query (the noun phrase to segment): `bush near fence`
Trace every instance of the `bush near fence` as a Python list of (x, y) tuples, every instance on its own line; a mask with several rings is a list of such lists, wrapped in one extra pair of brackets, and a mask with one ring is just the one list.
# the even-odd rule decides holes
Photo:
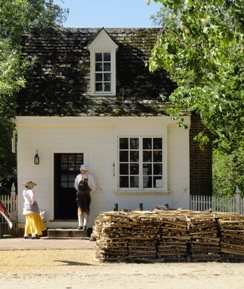
[(134, 262), (141, 261), (168, 262), (191, 261), (195, 262), (210, 261), (219, 261), (244, 262), (244, 216), (239, 214), (231, 213), (199, 212), (187, 210), (164, 211), (160, 210), (153, 210), (155, 211), (106, 212), (99, 215), (96, 220), (93, 229), (92, 238), (96, 240), (96, 258), (101, 261), (111, 261)]

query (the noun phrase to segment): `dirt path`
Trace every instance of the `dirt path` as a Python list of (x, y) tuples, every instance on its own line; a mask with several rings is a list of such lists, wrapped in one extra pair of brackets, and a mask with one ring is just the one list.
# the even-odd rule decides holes
[(82, 288), (91, 289), (153, 289), (165, 288), (170, 289), (230, 289), (244, 289), (244, 264), (234, 263), (166, 263), (147, 264), (101, 263), (94, 259), (95, 253), (95, 249), (61, 249), (27, 250), (6, 250), (0, 251), (0, 289), (24, 289), (40, 289), (77, 289)]

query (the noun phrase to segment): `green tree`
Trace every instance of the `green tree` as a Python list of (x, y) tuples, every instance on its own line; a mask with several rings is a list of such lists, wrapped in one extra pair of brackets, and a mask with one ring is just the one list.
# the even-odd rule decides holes
[(68, 10), (63, 10), (59, 5), (55, 4), (53, 0), (0, 0), (0, 38), (5, 39), (11, 39), (13, 44), (18, 45), (20, 44), (20, 40), (23, 30), (33, 27), (37, 27), (41, 28), (61, 25), (65, 21), (67, 14)]
[(11, 140), (14, 129), (14, 122), (12, 121), (15, 116), (15, 93), (19, 91), (25, 84), (23, 73), (28, 64), (27, 60), (24, 60), (21, 55), (21, 36), (24, 29), (28, 29), (34, 27), (47, 27), (60, 25), (66, 18), (68, 11), (62, 9), (51, 0), (0, 0), (0, 87), (0, 193), (6, 191), (6, 186), (10, 187), (11, 182), (14, 180), (16, 173), (16, 161), (15, 156), (11, 151)]
[[(244, 147), (244, 116), (243, 111), (244, 105), (243, 82), (243, 29), (244, 25), (243, 12), (243, 0), (204, 0), (200, 1), (188, 0), (155, 0), (153, 1), (163, 4), (154, 19), (163, 29), (152, 52), (149, 66), (152, 71), (163, 67), (178, 85), (177, 89), (171, 94), (170, 99), (171, 107), (168, 112), (182, 124), (182, 111), (196, 112), (200, 117), (204, 125), (212, 133), (216, 152), (215, 156), (226, 156), (225, 170), (231, 169), (228, 184), (233, 193), (236, 185), (244, 192)], [(203, 131), (197, 138), (204, 144), (209, 140)], [(221, 182), (219, 177), (215, 175), (219, 188)]]

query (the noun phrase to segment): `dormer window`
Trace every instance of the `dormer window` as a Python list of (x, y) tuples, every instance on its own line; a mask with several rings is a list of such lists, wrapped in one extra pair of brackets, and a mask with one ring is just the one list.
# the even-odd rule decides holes
[(95, 93), (104, 93), (108, 92), (111, 93), (111, 72), (112, 74), (111, 65), (111, 53), (107, 52), (98, 52), (96, 53), (95, 54)]
[(116, 43), (115, 43), (103, 28), (96, 37), (88, 47), (90, 54), (90, 91), (91, 95), (99, 96), (116, 96), (116, 51), (118, 47)]

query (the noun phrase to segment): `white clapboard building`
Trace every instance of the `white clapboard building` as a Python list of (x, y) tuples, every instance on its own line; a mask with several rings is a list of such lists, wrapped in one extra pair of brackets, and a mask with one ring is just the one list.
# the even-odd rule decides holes
[(77, 226), (76, 217), (77, 213), (75, 195), (74, 180), (84, 162), (97, 181), (97, 190), (92, 194), (90, 226), (100, 212), (112, 210), (117, 206), (121, 209), (133, 210), (143, 206), (143, 210), (152, 210), (157, 206), (166, 204), (171, 208), (189, 208), (189, 198), (191, 193), (203, 193), (211, 194), (211, 151), (209, 147), (202, 153), (193, 141), (193, 136), (203, 128), (196, 115), (184, 115), (188, 129), (181, 128), (166, 114), (167, 102), (162, 101), (160, 95), (164, 94), (167, 98), (176, 86), (167, 76), (164, 71), (149, 72), (147, 62), (160, 29), (72, 29), (58, 28), (40, 30), (34, 29), (26, 32), (23, 36), (23, 54), (34, 62), (26, 73), (27, 85), (17, 96), (17, 115), (16, 119), (17, 139), (18, 201), (18, 217), (20, 222), (25, 220), (22, 214), (23, 197), (22, 197), (23, 181), (32, 180), (38, 184), (35, 189), (36, 197), (40, 207), (45, 213), (46, 222), (49, 227)]

